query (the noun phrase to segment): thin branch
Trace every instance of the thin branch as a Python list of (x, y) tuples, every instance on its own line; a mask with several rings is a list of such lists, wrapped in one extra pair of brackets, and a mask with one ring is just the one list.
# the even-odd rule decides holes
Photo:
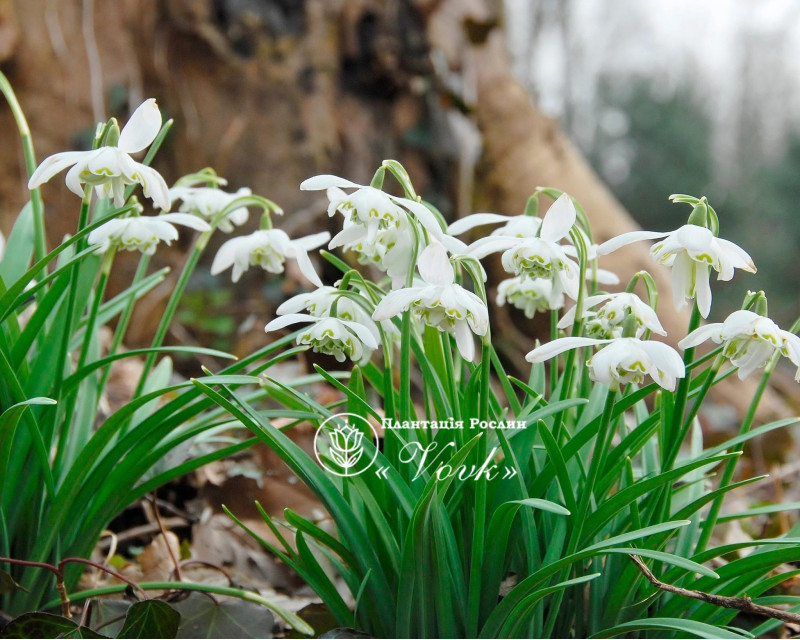
[(743, 612), (781, 620), (788, 623), (800, 624), (800, 615), (775, 608), (756, 604), (748, 597), (733, 597), (716, 595), (694, 590), (687, 589), (664, 583), (657, 579), (645, 564), (640, 557), (630, 554), (629, 557), (650, 583), (658, 589), (702, 601), (714, 605), (738, 610)]

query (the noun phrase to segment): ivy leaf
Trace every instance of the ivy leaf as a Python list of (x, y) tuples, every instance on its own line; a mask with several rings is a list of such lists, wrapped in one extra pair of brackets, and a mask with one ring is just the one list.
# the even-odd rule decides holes
[(61, 616), (42, 612), (24, 613), (13, 620), (0, 631), (0, 638), (32, 639), (63, 638), (90, 638), (95, 639), (108, 637), (97, 633), (88, 627), (81, 627), (72, 620)]
[(200, 638), (204, 639), (219, 638), (272, 638), (274, 618), (270, 610), (263, 606), (242, 600), (223, 600), (217, 604), (209, 597), (199, 594), (193, 594), (184, 601), (175, 604), (175, 608), (180, 612), (182, 621), (176, 638)]
[(124, 624), (117, 637), (122, 638), (175, 638), (181, 621), (181, 614), (165, 602), (158, 600), (144, 600), (131, 605), (126, 616)]

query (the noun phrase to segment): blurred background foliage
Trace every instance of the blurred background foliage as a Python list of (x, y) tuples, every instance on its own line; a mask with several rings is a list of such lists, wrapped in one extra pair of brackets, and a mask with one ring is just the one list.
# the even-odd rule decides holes
[[(780, 0), (658, 3), (645, 0), (636, 4), (571, 0), (527, 2), (506, 0), (507, 23), (516, 73), (545, 111), (560, 122), (624, 206), (645, 229), (669, 230), (685, 222), (685, 211), (669, 203), (668, 196), (676, 192), (707, 196), (721, 218), (721, 235), (744, 246), (757, 264), (759, 285), (768, 289), (771, 317), (786, 327), (797, 317), (800, 273), (794, 261), (800, 246), (800, 228), (796, 222), (800, 191), (800, 131), (797, 4)], [(718, 289), (712, 319), (720, 320), (739, 304), (752, 280), (740, 277)]]

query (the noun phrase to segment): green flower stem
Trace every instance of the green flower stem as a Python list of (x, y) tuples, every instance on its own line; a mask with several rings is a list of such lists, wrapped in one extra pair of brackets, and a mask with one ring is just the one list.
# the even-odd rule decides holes
[(715, 382), (718, 373), (725, 359), (719, 354), (715, 361), (706, 373), (706, 377), (690, 409), (685, 418), (678, 437), (673, 440), (665, 462), (665, 469), (671, 469), (680, 450), (681, 445), (685, 439), (691, 427), (692, 422), (696, 416), (708, 392)]
[[(195, 245), (185, 264), (157, 328), (150, 348), (161, 347), (184, 291), (195, 268), (213, 233), (213, 229), (202, 233)], [(142, 393), (148, 376), (155, 362), (157, 356), (157, 352), (151, 352), (146, 359), (134, 396), (138, 398)]]
[[(780, 351), (776, 351), (766, 366), (739, 431), (740, 436), (746, 434), (751, 428), (758, 406), (772, 374), (781, 355)], [(706, 518), (702, 525), (702, 531), (695, 548), (695, 554), (703, 552), (708, 544), (719, 515), (725, 495), (724, 493), (715, 499), (710, 508)], [(732, 457), (727, 462), (720, 480), (719, 487), (724, 487), (730, 484), (735, 473), (738, 457)], [(743, 450), (744, 443), (740, 443), (731, 452), (739, 452)], [(797, 331), (798, 320), (791, 330), (792, 334)]]
[[(132, 317), (136, 302), (135, 296), (131, 295), (118, 321), (109, 349), (108, 356), (113, 355), (117, 353), (121, 345)], [(139, 283), (146, 273), (150, 260), (150, 255), (142, 254), (132, 282), (131, 287), (135, 287)], [(103, 368), (99, 386), (99, 390), (104, 390), (111, 372), (111, 365)]]
[[(678, 440), (683, 431), (684, 418), (691, 380), (687, 369), (687, 375), (680, 379), (675, 396), (672, 419), (669, 431), (666, 435), (666, 441), (662, 443), (662, 468), (667, 470), (666, 461), (672, 448), (681, 446)], [(699, 325), (701, 321), (701, 316), (698, 306), (695, 300), (690, 319), (687, 335), (691, 334)], [(690, 347), (685, 350), (683, 359), (685, 368), (694, 360), (695, 347)]]
[[(0, 89), (10, 108), (20, 134), (27, 171), (29, 178), (33, 173), (37, 166), (34, 148), (30, 130), (24, 113), (6, 76), (0, 71)], [(35, 261), (39, 261), (47, 254), (45, 225), (44, 220), (44, 206), (40, 190), (40, 188), (31, 190), (31, 201), (33, 210), (34, 232), (34, 249)]]
[[(570, 556), (576, 552), (580, 543), (583, 532), (583, 526), (586, 521), (592, 501), (594, 488), (598, 477), (604, 465), (613, 436), (613, 427), (612, 417), (618, 393), (616, 390), (609, 389), (595, 440), (595, 444), (577, 511), (572, 516), (572, 530), (569, 537), (567, 550), (563, 557)], [(555, 594), (547, 619), (543, 637), (553, 637), (553, 630), (559, 617), (560, 605), (564, 595), (563, 590)], [(556, 582), (561, 582), (566, 579), (570, 568), (564, 568)]]

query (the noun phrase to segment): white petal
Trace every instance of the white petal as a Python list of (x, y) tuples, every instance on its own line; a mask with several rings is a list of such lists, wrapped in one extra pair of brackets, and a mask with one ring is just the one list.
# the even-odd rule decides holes
[(328, 231), (314, 234), (293, 240), (293, 243), (301, 247), (306, 251), (315, 249), (322, 245), (330, 240), (330, 234)]
[(317, 322), (319, 319), (307, 314), (288, 314), (274, 319), (267, 324), (264, 331), (268, 332), (280, 329), (291, 324), (302, 322)]
[(582, 337), (566, 337), (554, 340), (534, 349), (526, 355), (526, 360), (533, 363), (546, 361), (559, 354), (571, 349), (608, 343), (612, 340), (604, 339), (597, 339)]
[(345, 179), (335, 176), (327, 174), (323, 174), (309, 178), (303, 181), (300, 186), (300, 190), (326, 190), (331, 187), (361, 188), (362, 186)]
[(378, 345), (373, 334), (367, 327), (360, 323), (352, 321), (343, 320), (339, 319), (338, 321), (340, 322), (354, 333), (363, 344), (371, 349), (377, 349)]
[(210, 225), (203, 220), (193, 215), (184, 213), (166, 213), (157, 217), (157, 219), (176, 224), (186, 226), (199, 231), (207, 231), (211, 229)]
[(512, 217), (503, 215), (491, 213), (475, 213), (467, 216), (456, 221), (447, 227), (446, 232), (451, 235), (459, 235), (464, 232), (478, 226), (509, 221)]
[(162, 118), (155, 99), (151, 98), (142, 103), (131, 116), (124, 128), (122, 129), (118, 143), (118, 148), (127, 153), (134, 153), (142, 150), (152, 143), (161, 128)]
[(672, 268), (672, 289), (674, 308), (679, 311), (687, 305), (686, 297), (692, 297), (692, 281), (696, 264), (685, 252), (681, 252), (675, 258)]
[(698, 328), (681, 340), (677, 345), (682, 349), (694, 347), (709, 339), (713, 340), (717, 343), (721, 343), (720, 330), (723, 323), (712, 323)]
[(165, 211), (169, 211), (171, 204), (168, 187), (162, 176), (155, 170), (143, 164), (137, 163), (136, 169), (140, 177), (139, 181), (142, 185), (145, 196), (151, 198), (156, 206)]
[(306, 251), (303, 248), (295, 246), (294, 257), (302, 274), (313, 284), (318, 287), (322, 287), (323, 284), (315, 270), (313, 265)]
[(685, 368), (683, 360), (675, 349), (664, 343), (656, 341), (639, 341), (641, 347), (650, 359), (658, 368), (663, 370), (675, 378), (683, 378), (685, 375)]
[(234, 238), (223, 243), (217, 252), (211, 266), (210, 271), (211, 275), (217, 275), (234, 264), (235, 259), (238, 249), (241, 244), (241, 238)]
[[(608, 270), (598, 268), (594, 276), (598, 284), (615, 285), (620, 283), (620, 278), (614, 273)], [(587, 278), (591, 278), (593, 274), (590, 268), (587, 272)]]
[(699, 263), (695, 267), (696, 289), (696, 297), (698, 308), (703, 318), (707, 318), (710, 312), (712, 301), (712, 297), (709, 280), (710, 274), (710, 267)]
[(569, 231), (575, 222), (577, 216), (575, 207), (573, 202), (569, 195), (564, 192), (549, 208), (542, 221), (540, 237), (546, 240), (556, 242), (569, 234)]
[[(91, 156), (92, 151), (73, 151), (54, 154), (45, 159), (37, 168), (32, 175), (28, 184), (29, 189), (37, 188), (61, 171)], [(82, 189), (79, 195), (83, 196)]]
[(386, 320), (394, 317), (409, 307), (419, 296), (422, 290), (418, 287), (398, 289), (389, 293), (380, 301), (372, 315), (372, 319), (377, 321)]
[[(749, 254), (740, 247), (734, 243), (717, 237), (716, 241), (724, 253), (720, 258), (722, 262), (729, 264), (733, 267), (741, 269), (755, 274), (757, 270)], [(723, 278), (721, 271), (719, 279), (724, 280), (728, 280), (731, 278)]]
[(521, 240), (519, 238), (502, 236), (489, 236), (480, 239), (468, 246), (467, 255), (474, 258), (481, 259), (494, 252), (505, 251), (520, 244)]
[(669, 235), (669, 232), (634, 231), (622, 234), (603, 243), (597, 247), (597, 256), (606, 255), (622, 247), (637, 241), (663, 238)]
[(456, 342), (459, 352), (464, 359), (468, 361), (474, 361), (475, 355), (475, 347), (473, 335), (466, 323), (462, 322), (458, 322), (455, 326), (454, 331)]
[(412, 212), (425, 229), (437, 239), (441, 238), (443, 234), (442, 228), (438, 219), (431, 210), (427, 208), (424, 204), (405, 198), (401, 198), (389, 196), (395, 202), (405, 207)]
[(417, 266), (420, 274), (425, 281), (431, 284), (438, 285), (446, 285), (454, 283), (454, 271), (449, 259), (446, 249), (439, 242), (433, 242), (425, 248), (419, 256)]
[(82, 198), (84, 195), (84, 191), (81, 180), (81, 173), (85, 166), (84, 162), (79, 162), (72, 167), (67, 173), (65, 177), (65, 182), (70, 191)]

